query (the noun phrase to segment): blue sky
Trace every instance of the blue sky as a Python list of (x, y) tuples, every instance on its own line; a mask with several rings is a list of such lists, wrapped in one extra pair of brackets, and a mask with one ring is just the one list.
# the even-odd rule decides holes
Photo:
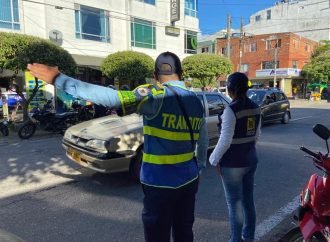
[(232, 18), (232, 28), (239, 28), (240, 24), (240, 17), (243, 16), (243, 24), (248, 24), (249, 16), (260, 10), (273, 6), (276, 0), (260, 0), (256, 1), (250, 0), (199, 0), (199, 13), (200, 29), (203, 35), (206, 35), (214, 33), (221, 29), (226, 28), (227, 24), (227, 13), (231, 14)]

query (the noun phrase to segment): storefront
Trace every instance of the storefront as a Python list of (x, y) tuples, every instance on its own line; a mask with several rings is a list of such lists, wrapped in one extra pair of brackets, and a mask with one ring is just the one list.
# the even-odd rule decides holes
[(274, 69), (270, 69), (256, 70), (256, 77), (252, 78), (251, 77), (251, 81), (254, 86), (258, 86), (264, 88), (273, 87), (280, 88), (287, 96), (291, 98), (293, 97), (302, 91), (301, 89), (303, 82), (304, 84), (304, 79), (301, 74), (301, 70), (294, 68), (278, 68), (275, 73)]

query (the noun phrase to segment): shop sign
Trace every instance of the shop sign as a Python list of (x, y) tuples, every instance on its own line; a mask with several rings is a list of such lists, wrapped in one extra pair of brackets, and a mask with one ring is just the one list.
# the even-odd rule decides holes
[(179, 21), (180, 19), (180, 0), (171, 0), (170, 3), (170, 16), (171, 22)]
[(180, 34), (180, 29), (172, 26), (165, 26), (165, 34), (168, 35), (175, 36), (179, 36)]
[[(41, 106), (45, 103), (45, 82), (41, 80), (38, 80), (38, 86), (40, 87), (37, 92), (35, 96), (31, 102), (30, 103), (29, 108), (30, 110)], [(27, 95), (27, 99), (30, 99), (31, 95), (33, 92), (33, 90), (36, 85), (34, 76), (31, 75), (30, 72), (26, 71), (25, 73), (26, 91)]]
[[(277, 69), (276, 70), (276, 76), (290, 76), (297, 77), (301, 76), (301, 71), (300, 69), (292, 68), (279, 68)], [(273, 69), (265, 69), (261, 70), (256, 70), (256, 77), (269, 77), (274, 76), (275, 72), (275, 70)]]

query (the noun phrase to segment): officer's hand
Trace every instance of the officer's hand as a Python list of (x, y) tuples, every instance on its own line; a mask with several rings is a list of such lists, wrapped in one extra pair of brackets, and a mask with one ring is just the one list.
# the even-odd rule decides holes
[(46, 82), (46, 83), (54, 85), (55, 80), (56, 78), (60, 73), (60, 71), (58, 69), (58, 67), (53, 67), (42, 64), (34, 63), (32, 64), (28, 64), (27, 68), (33, 76)]

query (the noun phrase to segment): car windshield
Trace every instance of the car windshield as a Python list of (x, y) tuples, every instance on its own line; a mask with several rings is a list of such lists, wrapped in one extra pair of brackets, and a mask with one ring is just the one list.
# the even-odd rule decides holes
[(262, 103), (266, 92), (263, 90), (248, 90), (247, 95), (250, 99), (259, 105), (263, 104)]

